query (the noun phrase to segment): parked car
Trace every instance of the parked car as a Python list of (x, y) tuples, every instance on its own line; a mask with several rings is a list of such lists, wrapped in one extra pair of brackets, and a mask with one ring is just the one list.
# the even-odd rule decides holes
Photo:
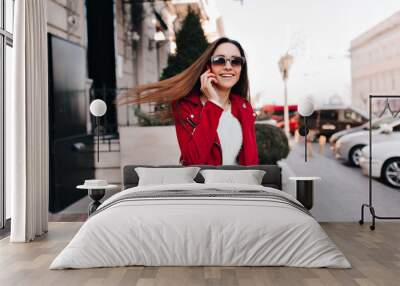
[[(335, 144), (338, 139), (345, 135), (356, 132), (364, 130), (369, 130), (369, 121), (362, 125), (350, 128), (345, 129), (335, 133), (331, 136), (329, 140), (330, 144), (334, 147)], [(393, 121), (393, 117), (389, 116), (390, 117), (384, 117), (372, 120), (372, 129), (378, 129), (380, 125), (387, 123), (389, 123)]]
[[(364, 130), (342, 136), (336, 143), (335, 152), (335, 158), (348, 162), (352, 165), (359, 166), (359, 160), (361, 153), (362, 148), (369, 144), (369, 130)], [(395, 140), (400, 140), (400, 119), (396, 119), (389, 123), (380, 125), (378, 129), (372, 130), (372, 139), (374, 144), (378, 142), (388, 141)]]
[[(400, 188), (400, 140), (395, 140), (391, 141), (387, 141), (378, 143), (373, 143), (372, 148), (371, 173), (372, 177), (380, 178), (389, 185), (396, 188)], [(361, 156), (359, 160), (362, 171), (365, 175), (369, 176), (369, 145), (362, 149)]]
[[(316, 138), (322, 135), (327, 137), (328, 139), (335, 133), (339, 131), (354, 127), (359, 126), (367, 122), (368, 117), (367, 113), (361, 110), (352, 107), (336, 106), (332, 106), (328, 107), (322, 107), (316, 108), (311, 116), (307, 118), (307, 124), (308, 128), (316, 131)], [(302, 117), (299, 120), (299, 128), (303, 127), (304, 121)]]

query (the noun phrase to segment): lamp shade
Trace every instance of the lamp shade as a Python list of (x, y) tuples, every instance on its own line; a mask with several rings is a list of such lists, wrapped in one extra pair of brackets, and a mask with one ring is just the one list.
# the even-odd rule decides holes
[(90, 105), (90, 111), (92, 115), (98, 117), (103, 116), (106, 112), (107, 108), (106, 104), (103, 100), (97, 99), (93, 101), (92, 101)]
[(314, 105), (312, 101), (308, 99), (306, 99), (301, 101), (298, 107), (298, 111), (300, 115), (304, 117), (309, 116), (313, 113), (314, 109)]

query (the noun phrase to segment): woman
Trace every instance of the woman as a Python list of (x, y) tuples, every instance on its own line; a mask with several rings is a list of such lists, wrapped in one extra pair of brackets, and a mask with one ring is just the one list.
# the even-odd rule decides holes
[(224, 37), (212, 42), (202, 55), (188, 68), (174, 77), (155, 83), (139, 86), (122, 99), (122, 103), (141, 103), (145, 102), (172, 103), (172, 112), (175, 120), (176, 132), (181, 152), (180, 161), (182, 165), (230, 165), (234, 164), (247, 165), (258, 165), (258, 156), (254, 124), (256, 116), (249, 102), (249, 93), (247, 67), (244, 50), (238, 42)]

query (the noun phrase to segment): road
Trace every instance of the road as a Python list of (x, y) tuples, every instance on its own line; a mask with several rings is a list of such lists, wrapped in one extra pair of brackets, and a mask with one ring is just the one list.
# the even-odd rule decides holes
[[(291, 151), (288, 157), (280, 162), (283, 169), (283, 189), (291, 194), (295, 195), (295, 182), (288, 180), (288, 176), (319, 176), (323, 180), (316, 181), (314, 189), (314, 206), (311, 211), (314, 217), (319, 221), (358, 221), (360, 218), (360, 211), (362, 203), (368, 203), (368, 189), (369, 191), (368, 177), (364, 176), (359, 168), (351, 167), (336, 160), (329, 148), (329, 144), (320, 152), (318, 143), (314, 143), (312, 147), (312, 156), (306, 163), (304, 160), (304, 142), (297, 142), (291, 141)], [(372, 187), (373, 193), (373, 204), (377, 216), (395, 216), (400, 217), (400, 190), (392, 188), (384, 184), (377, 180), (373, 179)], [(370, 220), (369, 210), (367, 209), (366, 220)]]

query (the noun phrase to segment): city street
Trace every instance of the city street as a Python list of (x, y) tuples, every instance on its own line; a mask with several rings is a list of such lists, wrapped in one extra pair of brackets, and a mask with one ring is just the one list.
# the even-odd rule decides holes
[[(317, 143), (312, 144), (312, 156), (306, 163), (304, 160), (304, 142), (297, 142), (291, 141), (292, 149), (288, 157), (280, 162), (283, 169), (283, 189), (291, 194), (295, 195), (295, 181), (288, 180), (290, 176), (319, 176), (322, 180), (316, 181), (314, 187), (314, 206), (311, 211), (315, 218), (319, 221), (358, 221), (360, 218), (360, 211), (362, 203), (368, 203), (368, 177), (363, 175), (359, 168), (351, 167), (344, 164), (335, 159), (328, 143), (320, 153), (319, 146)], [(377, 216), (400, 216), (400, 191), (392, 188), (373, 178), (373, 204)], [(365, 220), (370, 220), (370, 214), (367, 208)]]

